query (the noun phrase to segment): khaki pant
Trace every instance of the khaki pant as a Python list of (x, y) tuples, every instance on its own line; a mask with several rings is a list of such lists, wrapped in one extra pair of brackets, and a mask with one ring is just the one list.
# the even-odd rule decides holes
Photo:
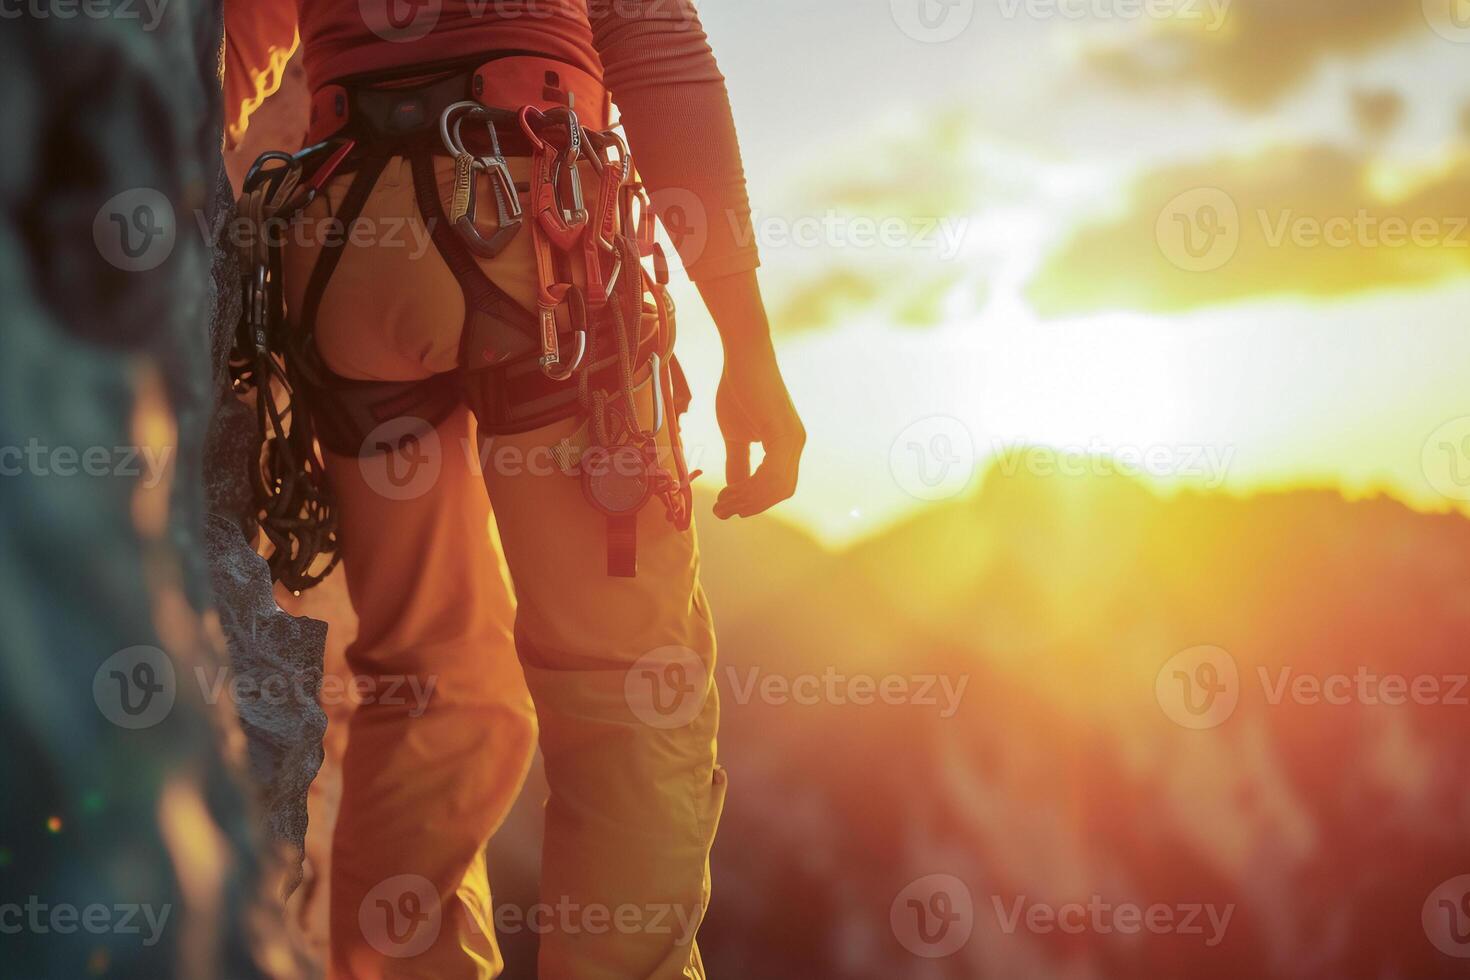
[[(416, 443), (365, 459), (328, 456), (328, 471), (340, 513), (341, 555), (361, 630), (348, 652), (350, 671), (375, 693), (353, 716), (343, 769), (344, 790), (331, 858), (331, 975), (335, 978), (490, 978), (502, 969), (493, 934), (483, 849), (519, 793), (539, 733), (548, 779), (540, 909), (518, 911), (540, 940), (540, 976), (559, 980), (705, 977), (693, 936), (709, 900), (708, 855), (722, 807), (725, 779), (714, 758), (719, 704), (712, 683), (715, 650), (711, 619), (699, 580), (695, 533), (674, 529), (655, 500), (638, 516), (638, 577), (629, 580), (606, 575), (605, 519), (585, 501), (578, 481), (551, 466), (549, 448), (577, 427), (576, 419), (481, 444), (471, 410), (461, 407)], [(358, 223), (361, 244), (349, 245), (326, 291), (317, 323), (318, 348), (329, 368), (349, 378), (409, 381), (454, 367), (464, 311), (461, 289), (431, 245), (416, 207), (408, 160), (396, 158), (381, 176)], [(352, 176), (333, 179), (288, 243), (285, 271), (288, 305), (297, 310), (318, 248), (309, 229), (339, 205)], [(497, 284), (532, 309), (535, 266), (525, 228), (504, 254), (483, 266)], [(482, 232), (493, 231), (493, 196), (481, 186)], [(447, 204), (452, 178), (448, 160), (438, 160), (441, 199)], [(413, 680), (429, 698), (386, 697), (390, 685), (409, 691)], [(492, 506), (505, 558), (502, 563), (488, 531)], [(527, 178), (527, 160), (512, 160), (516, 180)]]

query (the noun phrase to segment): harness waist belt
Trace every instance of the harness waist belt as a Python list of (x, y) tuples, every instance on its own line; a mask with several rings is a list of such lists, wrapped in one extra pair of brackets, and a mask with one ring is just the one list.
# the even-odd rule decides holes
[(434, 131), (446, 106), (471, 99), (492, 110), (505, 111), (505, 126), (498, 125), (504, 154), (515, 156), (531, 155), (531, 146), (515, 123), (515, 110), (527, 104), (543, 109), (572, 105), (589, 129), (605, 129), (611, 98), (600, 80), (576, 67), (550, 58), (525, 55), (493, 57), (472, 66), (449, 66), (437, 71), (421, 68), (408, 79), (387, 74), (357, 76), (328, 83), (312, 93), (308, 143), (315, 144), (340, 135), (350, 135), (362, 142), (395, 141)]

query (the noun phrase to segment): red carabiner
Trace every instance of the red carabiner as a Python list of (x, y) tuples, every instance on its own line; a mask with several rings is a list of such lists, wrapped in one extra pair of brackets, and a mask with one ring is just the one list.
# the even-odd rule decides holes
[[(579, 152), (580, 131), (575, 129), (575, 116), (569, 124), (568, 147), (559, 149), (540, 136), (537, 128), (544, 127), (547, 116), (532, 105), (522, 107), (519, 118), (521, 127), (533, 147), (529, 208), (539, 224), (557, 247), (569, 253), (575, 246), (587, 227), (588, 215), (581, 205), (580, 177), (576, 169), (576, 156)], [(573, 208), (568, 210), (561, 207), (556, 176), (558, 172), (566, 173), (572, 189)]]
[[(588, 131), (586, 138), (594, 153), (589, 158), (601, 175), (601, 180), (595, 220), (591, 222), (583, 240), (584, 260), (587, 280), (588, 300), (595, 315), (600, 312), (611, 299), (623, 267), (622, 255), (614, 249), (614, 238), (618, 232), (618, 222), (622, 188), (631, 173), (631, 159), (625, 143), (616, 133), (595, 134)], [(610, 270), (604, 276), (603, 253), (614, 254)], [(613, 159), (606, 153), (614, 145), (620, 150), (617, 158)]]
[[(538, 306), (542, 354), (539, 362), (544, 375), (555, 381), (567, 381), (580, 366), (585, 356), (587, 341), (585, 298), (581, 290), (571, 283), (554, 283), (543, 288)], [(556, 311), (564, 302), (567, 306), (573, 329), (574, 349), (570, 360), (564, 360), (560, 351)]]

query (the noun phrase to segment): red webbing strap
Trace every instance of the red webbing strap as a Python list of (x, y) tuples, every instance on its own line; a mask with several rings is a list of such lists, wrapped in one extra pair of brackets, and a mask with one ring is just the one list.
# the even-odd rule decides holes
[(611, 577), (634, 578), (637, 573), (637, 527), (638, 513), (629, 514), (607, 518), (606, 525), (607, 553), (607, 574)]

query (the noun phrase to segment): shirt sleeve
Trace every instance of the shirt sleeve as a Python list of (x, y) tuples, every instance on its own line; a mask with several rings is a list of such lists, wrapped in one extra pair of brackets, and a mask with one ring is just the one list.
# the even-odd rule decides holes
[(227, 145), (235, 146), (246, 131), (250, 115), (280, 86), (285, 68), (299, 42), (296, 0), (224, 0), (225, 30), (224, 81)]
[(741, 156), (726, 85), (691, 0), (588, 0), (590, 19), (607, 86), (618, 107), (638, 170), (646, 183), (691, 280), (712, 279), (755, 269), (759, 265)]

